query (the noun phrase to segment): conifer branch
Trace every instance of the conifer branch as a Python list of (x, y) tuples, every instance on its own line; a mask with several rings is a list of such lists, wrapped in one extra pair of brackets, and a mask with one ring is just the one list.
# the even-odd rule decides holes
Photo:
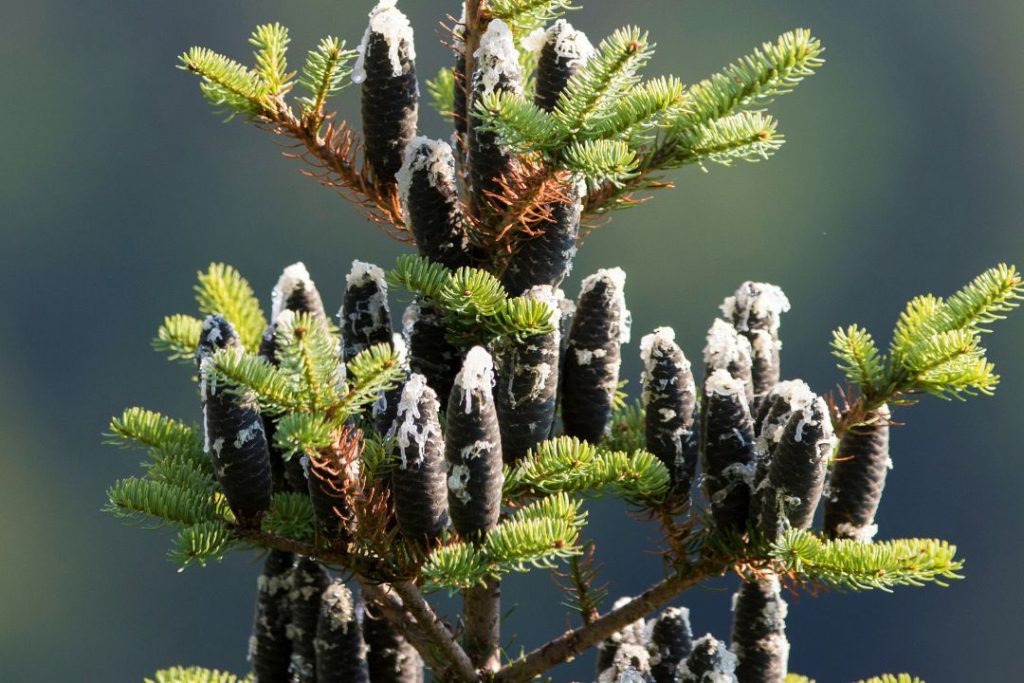
[(450, 118), (454, 115), (453, 106), (455, 91), (455, 77), (453, 69), (443, 66), (438, 72), (435, 77), (426, 81), (426, 86), (432, 108), (443, 117)]
[(222, 349), (211, 356), (205, 370), (211, 381), (223, 381), (231, 385), (248, 389), (257, 395), (262, 408), (272, 413), (289, 412), (301, 412), (307, 409), (307, 402), (304, 397), (295, 395), (291, 382), (287, 376), (263, 357), (249, 354), (238, 353), (231, 349)]
[(283, 96), (292, 87), (290, 82), (294, 74), (287, 71), (287, 61), (286, 57), (287, 47), (290, 41), (287, 28), (278, 23), (257, 26), (249, 41), (256, 49), (254, 55), (257, 73), (264, 84), (268, 95), (275, 98)]
[(626, 27), (618, 30), (600, 43), (594, 56), (571, 78), (556, 105), (554, 116), (564, 130), (574, 132), (584, 130), (594, 121), (606, 116), (616, 100), (627, 93), (639, 80), (638, 72), (650, 59), (653, 54), (653, 46), (649, 44), (647, 34), (636, 27)]
[(415, 585), (405, 581), (398, 581), (391, 586), (401, 598), (404, 606), (415, 618), (418, 624), (445, 656), (445, 664), (434, 671), (443, 677), (449, 673), (465, 681), (478, 681), (475, 669), (466, 652), (455, 639), (451, 632), (440, 619)]
[(576, 9), (572, 4), (572, 0), (490, 0), (487, 4), (487, 11), (493, 18), (502, 19), (511, 27), (515, 36), (520, 38), (562, 16), (569, 10)]
[(783, 34), (774, 42), (763, 43), (761, 47), (707, 79), (691, 86), (687, 92), (690, 112), (686, 117), (695, 127), (729, 115), (739, 108), (764, 104), (777, 95), (788, 93), (806, 77), (811, 76), (824, 62), (821, 56), (824, 50), (819, 40), (806, 29), (796, 29)]
[(235, 328), (245, 348), (251, 351), (256, 351), (267, 323), (259, 302), (251, 286), (239, 272), (231, 266), (221, 263), (212, 263), (206, 272), (198, 272), (198, 284), (194, 287), (199, 311), (204, 315), (220, 315), (227, 319)]
[(196, 349), (198, 345), (202, 326), (202, 321), (192, 316), (180, 314), (165, 317), (152, 343), (154, 349), (159, 352), (167, 354), (169, 360), (182, 362), (194, 366)]
[(626, 142), (617, 140), (588, 140), (580, 142), (573, 142), (564, 152), (562, 162), (565, 168), (586, 178), (592, 185), (599, 186), (605, 182), (619, 188), (625, 186), (626, 182), (636, 177), (636, 171), (638, 164), (636, 153)]
[(551, 311), (538, 302), (522, 297), (509, 298), (497, 277), (483, 270), (465, 267), (451, 272), (443, 266), (418, 256), (404, 255), (399, 257), (393, 270), (388, 273), (388, 282), (393, 286), (417, 294), (444, 311), (449, 340), (458, 345), (487, 344), (504, 337), (522, 338), (552, 332)]
[(191, 490), (158, 481), (130, 477), (116, 481), (107, 493), (109, 503), (105, 510), (126, 521), (138, 524), (154, 523), (158, 526), (168, 523), (184, 526), (192, 526), (200, 523), (217, 521), (225, 516), (226, 504), (222, 498), (205, 490)]
[(481, 129), (496, 134), (501, 145), (519, 154), (526, 154), (536, 152), (556, 152), (565, 140), (566, 132), (552, 116), (520, 94), (503, 91), (494, 91), (476, 102), (477, 109), (482, 121)]
[(922, 586), (930, 582), (946, 587), (946, 580), (960, 579), (963, 561), (956, 558), (956, 547), (944, 541), (929, 539), (902, 539), (868, 543), (845, 539), (823, 541), (812, 533), (790, 529), (771, 548), (770, 555), (778, 564), (779, 574), (788, 574), (796, 582), (822, 585), (855, 591), (877, 589), (889, 592), (895, 586)]
[(157, 452), (160, 457), (176, 456), (186, 457), (195, 462), (209, 466), (209, 462), (202, 450), (202, 435), (198, 429), (154, 411), (133, 407), (124, 411), (121, 416), (111, 420), (108, 443), (124, 447), (140, 445)]
[(178, 532), (173, 546), (168, 554), (168, 559), (179, 567), (180, 572), (193, 563), (205, 567), (208, 561), (221, 561), (237, 544), (237, 539), (221, 522), (209, 521), (183, 528)]
[(173, 667), (168, 669), (161, 670), (156, 672), (153, 679), (146, 678), (144, 683), (248, 683), (252, 681), (252, 676), (241, 678), (232, 674), (216, 670), (199, 667)]
[(784, 139), (777, 131), (777, 123), (771, 116), (758, 112), (743, 112), (712, 121), (699, 127), (680, 131), (675, 139), (669, 136), (669, 140), (646, 161), (646, 168), (656, 167), (665, 169), (709, 161), (727, 166), (736, 160), (754, 162), (768, 159), (783, 145)]
[(683, 115), (688, 110), (682, 82), (674, 76), (660, 77), (641, 83), (616, 101), (613, 108), (603, 116), (591, 122), (582, 132), (586, 137), (602, 139), (617, 138), (634, 142), (642, 142), (646, 140), (645, 135), (667, 122)]
[(940, 397), (961, 399), (978, 394), (992, 394), (999, 379), (981, 344), (981, 335), (990, 331), (986, 325), (1004, 318), (1024, 297), (1024, 280), (1014, 266), (999, 264), (981, 274), (947, 300), (929, 294), (916, 297), (907, 304), (897, 321), (887, 355), (883, 355), (868, 332), (855, 325), (836, 331), (833, 336), (833, 352), (847, 378), (858, 389), (859, 397), (851, 398), (841, 413), (837, 408), (836, 431), (840, 434), (858, 423), (884, 403), (912, 403), (919, 394), (926, 393)]
[(504, 498), (513, 501), (528, 497), (561, 493), (578, 493), (590, 496), (598, 496), (609, 490), (635, 504), (646, 506), (657, 506), (668, 492), (670, 481), (669, 472), (657, 458), (648, 452), (640, 450), (630, 453), (600, 449), (576, 438), (562, 436), (541, 443), (514, 467), (506, 467), (505, 475)]
[(466, 588), (484, 583), (487, 578), (496, 578), (512, 572), (526, 572), (533, 568), (553, 569), (555, 561), (579, 555), (581, 550), (576, 544), (587, 514), (580, 511), (581, 502), (570, 498), (563, 493), (540, 500), (522, 509), (486, 534), (481, 544), (474, 544), (458, 541), (441, 546), (433, 551), (422, 569), (422, 574), (432, 588)]
[(381, 225), (394, 236), (403, 238), (405, 227), (399, 198), (394, 184), (379, 185), (373, 181), (370, 171), (359, 159), (363, 146), (345, 122), (333, 122), (334, 115), (322, 113), (323, 102), (346, 83), (351, 73), (347, 65), (352, 55), (343, 49), (343, 44), (328, 36), (309, 55), (300, 83), (312, 92), (309, 98), (300, 98), (302, 116), (297, 115), (286, 102), (285, 96), (291, 87), (292, 74), (286, 71), (287, 30), (277, 24), (257, 27), (252, 39), (257, 48), (256, 56), (257, 68), (251, 69), (229, 58), (205, 48), (194, 47), (179, 58), (181, 68), (202, 78), (201, 91), (217, 112), (227, 114), (227, 121), (240, 114), (277, 134), (294, 139), (302, 151), (284, 155), (301, 158), (316, 169), (304, 173), (341, 192), (343, 196), (365, 209), (370, 220)]
[(352, 70), (348, 63), (355, 57), (355, 51), (345, 49), (345, 41), (329, 36), (322, 39), (316, 48), (308, 52), (305, 64), (299, 82), (310, 95), (298, 99), (302, 106), (302, 116), (310, 121), (308, 127), (312, 130), (318, 130), (323, 117), (326, 100), (341, 91), (349, 82)]
[(179, 57), (181, 68), (197, 75), (202, 79), (200, 86), (201, 92), (217, 113), (225, 114), (227, 121), (241, 114), (251, 119), (268, 114), (269, 110), (264, 100), (267, 92), (266, 85), (256, 72), (231, 59), (206, 48), (195, 46)]

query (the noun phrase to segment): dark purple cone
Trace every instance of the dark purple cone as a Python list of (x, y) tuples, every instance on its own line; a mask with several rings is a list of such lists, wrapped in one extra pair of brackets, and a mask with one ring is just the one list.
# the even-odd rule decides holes
[[(500, 20), (493, 20), (488, 25), (476, 54), (476, 69), (472, 79), (473, 98), (477, 102), (484, 96), (493, 92), (522, 93), (522, 75), (512, 33), (506, 23)], [(486, 194), (500, 191), (500, 181), (514, 167), (515, 155), (498, 144), (496, 134), (482, 129), (483, 120), (473, 111), (468, 113), (472, 121), (468, 135), (471, 189), (478, 206), (485, 207), (491, 203)]]
[(460, 351), (448, 341), (442, 314), (437, 309), (414, 302), (407, 307), (403, 317), (403, 329), (408, 348), (409, 364), (411, 372), (422, 374), (426, 378), (429, 385), (439, 397), (448, 397), (461, 363)]
[(412, 232), (419, 254), (452, 270), (472, 264), (472, 251), (465, 218), (457, 191), (453, 153), (449, 144), (440, 140), (433, 141), (425, 137), (416, 137), (406, 150), (403, 165), (397, 176), (407, 224)]
[(319, 538), (321, 543), (332, 547), (337, 547), (345, 544), (349, 539), (350, 535), (343, 516), (349, 514), (347, 502), (339, 491), (335, 489), (336, 484), (332, 485), (333, 477), (325, 473), (321, 473), (316, 466), (311, 464), (307, 480), (308, 491), (313, 508)]
[(734, 598), (734, 607), (731, 648), (737, 658), (736, 673), (737, 680), (743, 683), (783, 683), (788, 669), (789, 644), (784, 633), (787, 606), (781, 595), (779, 581), (774, 577), (742, 583)]
[[(627, 667), (633, 658), (644, 656), (637, 650), (646, 649), (646, 642), (645, 621), (641, 618), (627, 625), (604, 640), (597, 647), (597, 671), (599, 675), (615, 666), (616, 661), (624, 662)], [(625, 596), (616, 600), (612, 609), (617, 609), (630, 602), (633, 598)], [(638, 662), (641, 668), (648, 669), (647, 662)], [(619, 653), (623, 648), (627, 648), (627, 652), (621, 655)]]
[[(522, 239), (509, 259), (506, 269), (502, 276), (502, 283), (510, 294), (518, 295), (535, 286), (546, 285), (558, 287), (570, 271), (577, 247), (582, 206), (578, 201), (568, 202), (555, 202), (552, 208), (551, 221), (538, 224), (541, 234)], [(572, 188), (567, 191), (574, 196), (578, 196), (578, 188)]]
[(774, 540), (788, 528), (805, 530), (809, 528), (822, 495), (827, 468), (833, 445), (833, 434), (829, 410), (823, 399), (818, 398), (802, 409), (794, 412), (789, 418), (777, 446), (773, 449), (766, 479), (757, 486), (752, 504), (752, 520), (767, 539)]
[(255, 395), (231, 386), (218, 385), (213, 375), (212, 356), (218, 350), (227, 348), (243, 354), (241, 344), (232, 325), (220, 315), (211, 315), (204, 320), (197, 352), (197, 359), (202, 377), (201, 392), (205, 438), (205, 449), (212, 459), (215, 475), (239, 524), (246, 527), (255, 527), (264, 513), (270, 509), (273, 486), (270, 456), (262, 419)]
[(658, 457), (671, 473), (673, 490), (684, 497), (689, 494), (699, 457), (699, 448), (696, 419), (696, 388), (690, 364), (674, 340), (674, 331), (670, 328), (657, 328), (653, 334), (645, 336), (641, 342), (641, 353), (644, 364), (643, 381), (643, 400), (645, 411), (646, 450)]
[(514, 340), (497, 355), (497, 378), (495, 398), (502, 438), (502, 452), (506, 463), (512, 464), (522, 458), (539, 443), (548, 438), (554, 422), (558, 384), (560, 335), (557, 330), (559, 313), (557, 303), (550, 287), (542, 286), (528, 292), (526, 296), (546, 303), (549, 307), (556, 330), (551, 333), (531, 336), (521, 340)]
[(368, 648), (367, 657), (369, 667), (370, 679), (373, 683), (422, 683), (424, 679), (424, 665), (422, 659), (416, 650), (386, 618), (374, 618), (371, 605), (370, 611), (364, 613), (363, 626), (364, 639)]
[(620, 268), (601, 270), (584, 280), (569, 334), (562, 379), (561, 412), (565, 433), (596, 444), (602, 439), (608, 426), (618, 385), (621, 356), (620, 345), (628, 341), (630, 316), (625, 306), (624, 291), (625, 274)]
[(752, 405), (754, 396), (752, 380), (752, 361), (750, 344), (746, 337), (742, 336), (731, 324), (721, 319), (716, 319), (708, 331), (704, 350), (705, 378), (710, 377), (715, 370), (724, 369), (733, 377), (742, 382), (744, 386), (744, 393), (748, 406)]
[(346, 280), (346, 288), (343, 306), (339, 313), (339, 321), (344, 349), (343, 358), (346, 363), (373, 345), (392, 342), (392, 330), (388, 300), (388, 291), (383, 270), (372, 264), (359, 261), (354, 261)]
[(362, 84), (361, 107), (366, 160), (380, 184), (390, 184), (401, 166), (406, 146), (416, 134), (419, 96), (415, 67), (415, 52), (412, 30), (406, 17), (393, 3), (380, 2), (370, 13), (370, 21), (358, 50), (360, 54), (352, 76), (353, 82)]
[(884, 406), (870, 415), (867, 423), (851, 428), (842, 435), (831, 471), (825, 505), (824, 530), (831, 537), (870, 541), (878, 530), (875, 520), (890, 465), (889, 444), (889, 409)]
[(501, 439), (492, 391), (493, 369), (491, 356), (481, 347), (474, 347), (468, 353), (450, 394), (446, 416), (445, 453), (448, 466), (448, 496), (449, 512), (454, 528), (464, 538), (476, 541), (496, 526), (499, 517), (503, 482)]
[(322, 594), (330, 584), (330, 579), (325, 569), (316, 561), (306, 557), (301, 557), (291, 572), (289, 599), (291, 606), (291, 621), (288, 631), (292, 644), (292, 671), (298, 683), (314, 683), (316, 679), (316, 639)]
[[(265, 414), (262, 417), (264, 431), (268, 445), (273, 483), (273, 492), (278, 493), (287, 491), (291, 488), (286, 478), (286, 464), (282, 451), (275, 446), (274, 439), (276, 431), (276, 424), (273, 418)], [(276, 324), (269, 324), (261, 338), (258, 354), (273, 365), (277, 366), (276, 355)]]
[(678, 683), (705, 683), (712, 680), (718, 683), (725, 683), (738, 681), (735, 674), (736, 658), (724, 643), (716, 639), (709, 633), (695, 641), (693, 650), (679, 668)]
[(436, 395), (422, 375), (413, 374), (406, 383), (399, 401), (393, 431), (397, 453), (391, 479), (394, 504), (399, 528), (404, 537), (424, 542), (428, 546), (434, 543), (448, 523), (447, 470), (445, 459), (445, 445), (438, 416), (439, 409)]
[(737, 331), (750, 341), (752, 349), (752, 381), (755, 400), (760, 401), (780, 379), (780, 350), (779, 331), (781, 315), (790, 309), (790, 303), (780, 288), (772, 284), (747, 281), (742, 284), (732, 296), (726, 298), (721, 307), (722, 312), (732, 323)]
[(255, 683), (286, 683), (290, 682), (291, 644), (286, 631), (292, 617), (288, 594), (294, 555), (285, 551), (271, 550), (267, 556), (261, 576), (258, 578), (256, 608), (249, 653)]
[(558, 100), (570, 80), (593, 54), (593, 47), (583, 32), (575, 29), (565, 19), (559, 19), (546, 30), (537, 66), (536, 76), (535, 105), (549, 112), (553, 111)]
[(357, 615), (355, 600), (351, 592), (340, 579), (336, 579), (322, 592), (315, 643), (316, 659), (316, 683), (366, 683), (370, 681), (362, 632)]
[(745, 531), (749, 512), (752, 482), (755, 468), (752, 422), (744, 395), (743, 382), (730, 376), (725, 369), (715, 371), (705, 382), (701, 429), (702, 463), (704, 474), (704, 488), (710, 502), (713, 519), (718, 529), (739, 532)]
[(686, 608), (670, 607), (665, 609), (650, 627), (650, 638), (647, 646), (650, 652), (651, 672), (655, 683), (675, 683), (678, 666), (693, 650), (692, 632), (689, 620), (689, 612)]
[(327, 325), (327, 317), (321, 296), (303, 263), (299, 262), (285, 268), (272, 294), (272, 310), (271, 323), (275, 325), (281, 312), (289, 310), (297, 314), (306, 313)]

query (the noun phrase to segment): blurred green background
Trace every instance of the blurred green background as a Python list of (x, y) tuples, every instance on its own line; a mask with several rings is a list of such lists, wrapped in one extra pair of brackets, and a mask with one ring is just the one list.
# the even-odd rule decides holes
[[(178, 574), (164, 558), (166, 538), (124, 527), (100, 511), (109, 482), (135, 470), (136, 457), (100, 445), (109, 416), (134, 403), (196, 420), (199, 406), (185, 371), (150, 352), (149, 341), (164, 313), (192, 310), (194, 272), (214, 260), (231, 261), (267, 296), (282, 266), (304, 259), (332, 308), (339, 305), (346, 271), (354, 257), (387, 265), (401, 250), (337, 197), (303, 177), (268, 135), (241, 124), (221, 125), (200, 100), (194, 79), (174, 69), (177, 53), (198, 43), (244, 58), (248, 31), (257, 23), (278, 20), (293, 28), (293, 61), (327, 31), (358, 42), (370, 1), (116, 0), (100, 3), (47, 0), (5, 6), (0, 23), (5, 92), (0, 118), (4, 141), (0, 171), (0, 287), (6, 302), (0, 340), (0, 681), (137, 681), (157, 667), (187, 662), (243, 671), (256, 567), (246, 557)], [(858, 321), (885, 338), (904, 300), (924, 290), (944, 295), (999, 260), (1024, 262), (1021, 122), (1024, 118), (1024, 4), (1012, 1), (712, 2), (590, 0), (573, 21), (596, 39), (628, 21), (650, 28), (660, 48), (651, 72), (674, 72), (690, 83), (790, 27), (811, 26), (829, 48), (823, 72), (773, 106), (790, 141), (771, 163), (679, 173), (679, 187), (592, 234), (565, 289), (574, 296), (581, 276), (603, 266), (620, 265), (630, 273), (626, 291), (636, 326), (624, 373), (637, 388), (637, 339), (655, 325), (674, 325), (688, 354), (696, 358), (719, 301), (746, 278), (783, 285), (794, 305), (784, 322), (784, 372), (826, 392), (839, 378), (826, 348), (831, 328)], [(999, 395), (959, 405), (932, 400), (898, 414), (910, 424), (894, 435), (894, 467), (880, 515), (882, 536), (941, 536), (954, 540), (968, 559), (967, 580), (950, 587), (857, 596), (833, 594), (791, 600), (792, 669), (835, 683), (890, 670), (909, 670), (931, 681), (1020, 680), (1024, 604), (1020, 440), (1015, 432), (1024, 380), (1019, 340), (1024, 338), (1024, 315), (1017, 315), (989, 339), (990, 353), (1004, 375)], [(637, 592), (660, 576), (659, 558), (645, 552), (657, 534), (613, 504), (592, 506), (592, 525), (615, 593)], [(511, 648), (535, 646), (566, 626), (551, 579), (540, 574), (509, 582)], [(458, 3), (402, 0), (418, 29), (419, 71), (431, 74), (446, 60), (435, 22)], [(728, 637), (730, 583), (687, 594), (695, 630)], [(556, 681), (591, 678), (591, 656), (558, 671)], [(448, 136), (438, 116), (427, 113), (423, 133)], [(338, 105), (358, 121), (354, 91)]]

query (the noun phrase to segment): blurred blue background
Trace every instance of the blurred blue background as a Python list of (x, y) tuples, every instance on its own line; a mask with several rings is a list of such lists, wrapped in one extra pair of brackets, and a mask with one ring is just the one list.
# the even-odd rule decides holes
[[(150, 352), (149, 341), (164, 313), (192, 310), (194, 272), (216, 259), (233, 263), (267, 296), (282, 266), (304, 259), (331, 306), (337, 307), (352, 258), (389, 264), (401, 250), (337, 197), (301, 176), (266, 134), (239, 123), (223, 126), (199, 98), (194, 79), (174, 69), (176, 54), (196, 43), (246, 58), (248, 32), (256, 23), (279, 20), (293, 28), (293, 62), (327, 31), (358, 42), (370, 0), (282, 2), (247, 0), (78, 2), (47, 0), (0, 9), (0, 52), (4, 66), (3, 150), (0, 168), (0, 288), (7, 302), (0, 340), (0, 681), (137, 681), (157, 667), (186, 662), (243, 671), (256, 567), (245, 557), (179, 574), (164, 558), (167, 538), (123, 527), (100, 511), (108, 483), (135, 470), (137, 457), (100, 445), (109, 416), (134, 403), (195, 420), (199, 408), (186, 372)], [(750, 1), (590, 0), (573, 21), (596, 39), (628, 21), (650, 28), (660, 50), (650, 71), (677, 73), (690, 83), (787, 29), (809, 25), (827, 46), (828, 63), (818, 76), (773, 106), (790, 141), (771, 163), (678, 173), (679, 187), (591, 234), (566, 289), (575, 296), (581, 275), (610, 264), (625, 267), (636, 330), (623, 373), (636, 391), (638, 337), (656, 325), (673, 325), (690, 357), (696, 357), (719, 301), (746, 278), (783, 285), (794, 305), (784, 322), (784, 374), (826, 391), (839, 380), (826, 346), (834, 326), (858, 321), (885, 339), (903, 301), (924, 290), (944, 295), (998, 260), (1023, 262), (1024, 42), (1024, 4), (1007, 0), (973, 3), (949, 0), (766, 3)], [(908, 669), (932, 682), (1021, 679), (1024, 598), (1020, 442), (1015, 432), (1024, 384), (1024, 315), (1017, 315), (989, 338), (990, 353), (1004, 376), (998, 395), (961, 405), (929, 400), (898, 415), (910, 424), (894, 434), (894, 466), (879, 519), (883, 536), (941, 536), (957, 542), (967, 560), (967, 579), (946, 590), (932, 587), (858, 596), (831, 594), (791, 599), (792, 668), (828, 683)], [(637, 592), (660, 576), (659, 558), (647, 554), (657, 530), (630, 520), (618, 504), (592, 505), (592, 528), (601, 545), (605, 577), (618, 593)], [(539, 574), (508, 582), (512, 648), (535, 646), (566, 626), (551, 579)], [(402, 1), (417, 27), (420, 73), (431, 74), (447, 59), (434, 26), (456, 3)], [(686, 594), (695, 630), (728, 637), (730, 583)], [(592, 656), (557, 671), (558, 682), (592, 677)], [(440, 118), (424, 114), (423, 133), (448, 136)], [(341, 111), (358, 121), (354, 91), (338, 102)]]

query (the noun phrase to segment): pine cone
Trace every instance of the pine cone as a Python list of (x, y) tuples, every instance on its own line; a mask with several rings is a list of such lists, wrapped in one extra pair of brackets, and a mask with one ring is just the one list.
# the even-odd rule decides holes
[(696, 419), (696, 389), (690, 363), (674, 340), (675, 334), (671, 328), (663, 327), (642, 338), (640, 346), (644, 369), (642, 378), (645, 421), (646, 449), (662, 461), (671, 473), (673, 490), (680, 495), (687, 496), (695, 473), (699, 454)]
[(742, 284), (732, 296), (726, 298), (720, 308), (727, 319), (731, 320), (736, 330), (748, 338), (752, 348), (752, 380), (754, 397), (758, 400), (769, 392), (780, 379), (780, 355), (781, 343), (779, 339), (780, 315), (790, 310), (790, 303), (784, 293), (779, 287), (770, 284), (747, 281)]
[(773, 540), (788, 528), (809, 529), (822, 494), (827, 467), (834, 443), (830, 414), (824, 399), (816, 398), (813, 402), (791, 415), (772, 455), (766, 479), (757, 487), (751, 517), (767, 539)]
[(721, 529), (742, 532), (746, 527), (749, 510), (751, 489), (755, 466), (753, 447), (752, 421), (746, 403), (743, 384), (722, 368), (714, 372), (705, 383), (705, 400), (702, 413), (701, 436), (705, 491), (711, 503), (711, 510), (716, 525)]
[(562, 380), (561, 414), (566, 435), (597, 443), (602, 439), (609, 422), (618, 385), (621, 356), (620, 345), (629, 341), (630, 314), (625, 305), (624, 293), (625, 273), (618, 268), (600, 270), (584, 280), (570, 330)]
[(352, 268), (347, 277), (344, 304), (338, 315), (343, 343), (343, 358), (346, 363), (350, 361), (359, 353), (374, 345), (392, 342), (392, 330), (388, 300), (388, 289), (383, 270), (376, 265), (353, 260)]
[(353, 595), (340, 579), (336, 579), (322, 592), (315, 642), (317, 683), (369, 683), (365, 644), (357, 616), (356, 604)]
[(402, 164), (406, 146), (416, 134), (419, 98), (415, 67), (415, 51), (412, 27), (407, 18), (395, 5), (395, 0), (381, 0), (369, 14), (370, 20), (358, 50), (359, 55), (352, 74), (352, 82), (362, 84), (361, 105), (366, 160), (379, 184), (391, 184)]
[(738, 680), (744, 683), (783, 683), (787, 672), (790, 646), (785, 634), (785, 621), (787, 614), (787, 605), (781, 596), (780, 584), (776, 576), (764, 579), (742, 583), (734, 598), (732, 641), (732, 652), (736, 655), (737, 661), (735, 672)]
[(398, 631), (393, 624), (383, 617), (377, 618), (372, 615), (372, 605), (364, 615), (363, 624), (363, 634), (368, 650), (367, 656), (370, 678), (373, 683), (423, 683), (424, 675), (424, 663), (418, 652)]
[(239, 392), (230, 386), (219, 386), (213, 377), (212, 356), (218, 349), (230, 349), (238, 353), (244, 352), (234, 328), (227, 320), (217, 314), (204, 319), (197, 354), (202, 379), (201, 390), (206, 452), (210, 454), (213, 463), (215, 475), (239, 524), (248, 527), (257, 527), (260, 519), (270, 508), (273, 485), (269, 450), (256, 397), (250, 392)]
[(316, 639), (322, 594), (330, 583), (330, 579), (326, 571), (319, 563), (307, 557), (301, 557), (291, 572), (289, 598), (291, 609), (291, 622), (288, 628), (288, 633), (292, 643), (292, 672), (299, 683), (316, 683)]
[(424, 137), (416, 137), (406, 149), (403, 164), (397, 176), (406, 222), (414, 237), (419, 254), (452, 270), (472, 264), (472, 250), (456, 183), (454, 158), (450, 145), (440, 140), (433, 141)]
[(257, 583), (256, 611), (249, 646), (249, 658), (252, 662), (255, 683), (281, 683), (290, 681), (291, 643), (286, 632), (292, 616), (288, 595), (292, 567), (295, 559), (294, 554), (278, 550), (271, 550), (268, 554), (261, 574)]
[[(522, 76), (518, 55), (511, 30), (503, 20), (495, 19), (490, 22), (474, 55), (477, 67), (472, 78), (472, 88), (475, 102), (493, 92), (504, 92), (518, 95), (522, 93)], [(500, 182), (509, 172), (515, 162), (515, 155), (499, 146), (496, 133), (483, 130), (479, 113), (469, 112), (472, 122), (468, 135), (468, 142), (471, 188), (478, 206), (485, 207), (489, 205), (488, 193), (500, 191)]]
[(651, 673), (655, 683), (675, 683), (679, 665), (693, 650), (692, 632), (689, 620), (689, 610), (682, 607), (669, 607), (664, 610), (660, 616), (649, 624), (648, 648), (650, 652)]
[(568, 22), (563, 19), (559, 19), (547, 29), (539, 29), (536, 34), (530, 37), (531, 47), (540, 52), (537, 65), (536, 79), (535, 104), (542, 109), (549, 112), (553, 111), (560, 96), (564, 91), (570, 79), (594, 55), (594, 49), (587, 37), (582, 31), (577, 30)]
[(362, 434), (358, 429), (347, 428), (338, 436), (334, 445), (309, 461), (308, 489), (321, 541), (332, 547), (342, 547), (350, 540), (352, 519), (351, 500), (359, 481), (359, 463), (362, 450)]
[(831, 537), (870, 541), (877, 532), (875, 518), (891, 463), (889, 452), (889, 409), (885, 405), (867, 417), (866, 423), (852, 428), (843, 434), (831, 471), (825, 507), (824, 530)]
[(393, 497), (398, 525), (404, 537), (424, 541), (431, 546), (448, 524), (448, 504), (446, 480), (445, 445), (438, 416), (439, 408), (436, 395), (422, 375), (412, 374), (404, 387), (398, 404), (394, 432), (397, 450), (396, 464), (391, 474)]
[(577, 248), (582, 207), (580, 188), (574, 186), (566, 190), (573, 200), (569, 202), (559, 201), (553, 204), (549, 221), (539, 222), (536, 227), (543, 231), (538, 235), (522, 238), (510, 257), (505, 271), (502, 276), (502, 282), (509, 294), (518, 295), (531, 288), (540, 285), (558, 286), (570, 272)]
[(513, 340), (497, 357), (498, 365), (495, 398), (502, 438), (502, 452), (506, 463), (512, 464), (525, 456), (527, 452), (549, 437), (554, 421), (559, 371), (560, 335), (558, 329), (560, 311), (554, 294), (549, 286), (541, 286), (527, 292), (526, 297), (548, 304), (556, 330), (548, 334), (536, 335), (520, 340)]
[(327, 325), (327, 318), (321, 296), (303, 263), (299, 262), (285, 268), (272, 294), (272, 307), (271, 324), (276, 323), (281, 313), (287, 309), (296, 313), (307, 313)]
[(750, 342), (729, 323), (721, 319), (716, 319), (707, 334), (703, 356), (705, 364), (705, 379), (711, 376), (716, 370), (723, 369), (731, 376), (742, 382), (744, 387), (744, 395), (749, 407), (752, 403), (754, 395), (752, 380), (752, 353)]
[(716, 683), (734, 683), (738, 680), (735, 673), (737, 661), (735, 655), (726, 647), (724, 643), (716, 639), (709, 633), (694, 642), (694, 649), (679, 668), (679, 674), (678, 683), (708, 683), (712, 680)]
[(447, 424), (445, 453), (448, 464), (448, 493), (449, 513), (456, 531), (464, 538), (477, 540), (496, 526), (499, 516), (503, 481), (501, 439), (492, 391), (493, 379), (493, 368), (491, 356), (481, 347), (474, 347), (468, 353), (450, 394), (446, 416)]

